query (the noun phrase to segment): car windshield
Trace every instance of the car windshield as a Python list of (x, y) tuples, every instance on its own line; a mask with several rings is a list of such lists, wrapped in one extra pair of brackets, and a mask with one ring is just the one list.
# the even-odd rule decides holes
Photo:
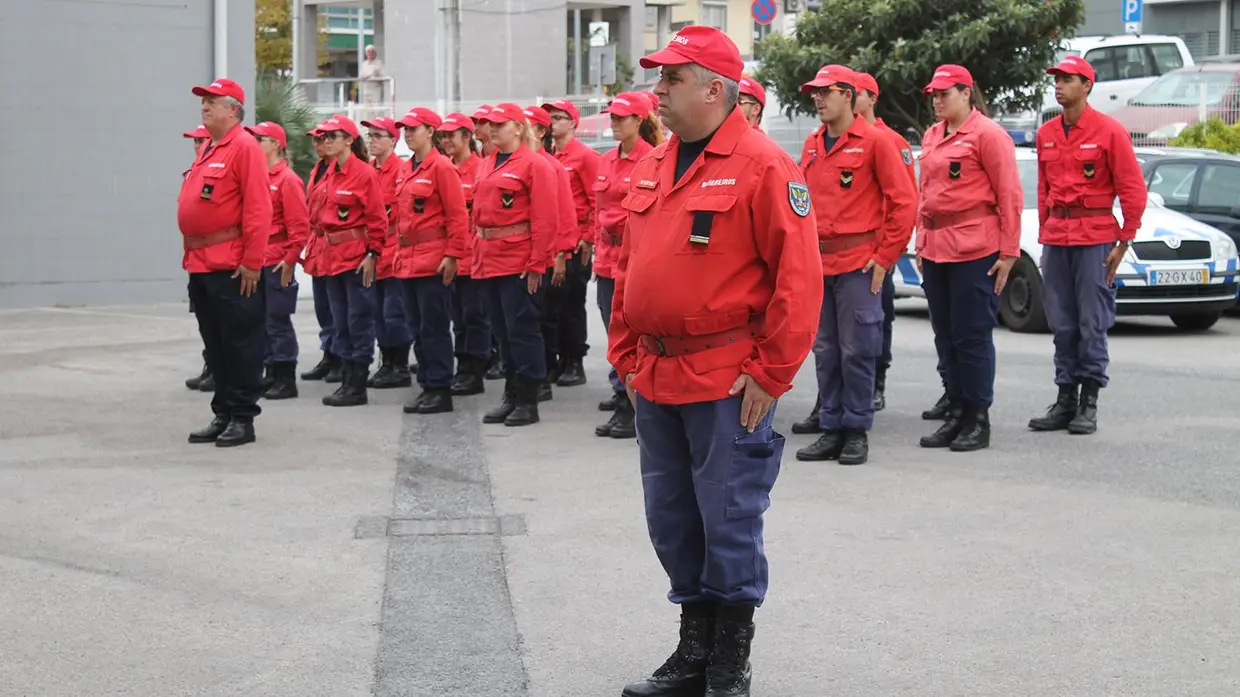
[(1235, 80), (1235, 74), (1230, 72), (1187, 72), (1183, 73), (1168, 73), (1143, 90), (1131, 101), (1131, 105), (1144, 106), (1196, 106), (1202, 103), (1202, 94), (1204, 90), (1206, 105), (1217, 105), (1222, 101)]

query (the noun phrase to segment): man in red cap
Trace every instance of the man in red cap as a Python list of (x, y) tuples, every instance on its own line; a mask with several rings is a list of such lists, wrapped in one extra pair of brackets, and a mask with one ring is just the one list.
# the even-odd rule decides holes
[[(1115, 274), (1139, 227), (1148, 200), (1145, 182), (1128, 133), (1118, 121), (1086, 104), (1096, 76), (1091, 65), (1079, 56), (1069, 56), (1047, 72), (1055, 77), (1055, 96), (1064, 111), (1038, 129), (1038, 203), (1042, 252), (1043, 295), (1048, 322), (1054, 335), (1054, 366), (1059, 395), (1045, 416), (1032, 419), (1028, 427), (1036, 431), (1066, 430), (1076, 435), (1096, 432), (1098, 394), (1107, 384), (1109, 359), (1107, 334), (1115, 319)], [(1123, 220), (1122, 227), (1113, 216), (1113, 202), (1118, 198)]]
[(244, 93), (239, 84), (221, 77), (209, 85), (192, 88), (193, 93), (202, 98), (202, 124), (212, 137), (184, 178), (178, 201), (178, 223), (184, 238), (183, 266), (190, 274), (189, 291), (216, 386), (211, 405), (215, 418), (208, 426), (189, 435), (190, 443), (213, 443), (222, 448), (255, 441), (253, 419), (262, 411), (257, 403), (263, 391), (263, 362), (266, 350), (264, 289), (260, 277), (273, 217), (266, 158), (259, 143), (242, 129)]
[(817, 247), (822, 259), (824, 296), (814, 350), (819, 388), (821, 437), (795, 454), (798, 460), (817, 461), (836, 460), (842, 465), (859, 465), (868, 461), (868, 431), (873, 427), (876, 357), (881, 354), (883, 313), (880, 293), (888, 271), (902, 255), (911, 236), (916, 210), (916, 187), (907, 174), (900, 151), (890, 137), (856, 116), (858, 75), (843, 65), (826, 65), (800, 91), (811, 93), (823, 125), (806, 139), (801, 162), (817, 213)]
[(754, 129), (761, 130), (760, 126), (766, 102), (766, 95), (764, 87), (757, 81), (749, 77), (744, 77), (739, 82), (739, 104), (747, 120)]
[(773, 429), (775, 400), (786, 392), (812, 345), (822, 286), (809, 193), (796, 165), (773, 140), (753, 130), (737, 105), (743, 66), (738, 49), (724, 33), (710, 27), (691, 25), (676, 33), (666, 48), (641, 59), (642, 68), (663, 68), (656, 92), (664, 122), (675, 135), (635, 164), (623, 205), (629, 215), (617, 266), (609, 355), (634, 403), (648, 528), (655, 551), (671, 582), (669, 600), (681, 606), (680, 642), (675, 652), (650, 678), (625, 687), (625, 697), (684, 695), (749, 697), (754, 610), (762, 604), (768, 587), (768, 566), (763, 547), (763, 515), (780, 468), (784, 438)]

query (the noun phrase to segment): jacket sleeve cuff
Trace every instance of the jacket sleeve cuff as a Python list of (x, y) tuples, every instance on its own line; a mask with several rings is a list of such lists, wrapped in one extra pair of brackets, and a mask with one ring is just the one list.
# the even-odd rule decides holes
[(1121, 228), (1118, 238), (1118, 242), (1130, 242), (1135, 239), (1136, 231), (1125, 228)]
[(637, 358), (635, 349), (626, 352), (614, 366), (622, 385), (626, 383), (626, 376), (631, 373), (636, 373), (637, 367)]
[(780, 381), (777, 381), (769, 375), (762, 368), (753, 358), (749, 358), (741, 365), (741, 372), (748, 375), (766, 392), (774, 398), (778, 398), (790, 390), (791, 384)]

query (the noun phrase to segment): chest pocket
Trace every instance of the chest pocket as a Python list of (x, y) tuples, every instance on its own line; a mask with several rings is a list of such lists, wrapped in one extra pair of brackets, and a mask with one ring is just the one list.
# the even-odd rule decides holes
[(1103, 152), (1099, 147), (1089, 149), (1081, 149), (1076, 152), (1074, 158), (1078, 164), (1078, 173), (1088, 182), (1104, 180), (1103, 174), (1105, 169), (1106, 159)]
[(621, 204), (631, 215), (635, 214), (639, 215), (643, 214), (654, 204), (656, 197), (652, 195), (635, 192), (626, 195)]
[(217, 190), (223, 182), (226, 171), (226, 167), (210, 167), (208, 166), (203, 168), (202, 175), (203, 182), (199, 192), (200, 199), (207, 201), (215, 200)]
[(329, 203), (335, 212), (336, 221), (342, 222), (347, 221), (354, 210), (358, 205), (356, 196), (352, 194), (340, 194), (332, 192), (329, 196)]
[(415, 181), (408, 185), (412, 211), (416, 214), (424, 214), (426, 210), (426, 205), (428, 200), (434, 192), (434, 183)]
[(591, 186), (591, 190), (597, 194), (607, 191), (611, 185), (610, 179), (602, 179), (594, 182)]
[(522, 182), (506, 177), (502, 177), (497, 184), (498, 188), (499, 202), (502, 209), (509, 210), (513, 208), (518, 195), (523, 190), (524, 186)]
[(715, 253), (719, 251), (720, 243), (717, 239), (712, 243), (712, 236), (716, 223), (716, 217), (725, 214), (734, 208), (737, 200), (737, 195), (721, 194), (693, 196), (685, 203), (685, 210), (692, 215), (692, 222), (688, 237), (689, 253)]
[(829, 164), (829, 175), (836, 183), (841, 190), (849, 190), (854, 188), (862, 175), (863, 159), (860, 155), (851, 154), (843, 155), (832, 158)]

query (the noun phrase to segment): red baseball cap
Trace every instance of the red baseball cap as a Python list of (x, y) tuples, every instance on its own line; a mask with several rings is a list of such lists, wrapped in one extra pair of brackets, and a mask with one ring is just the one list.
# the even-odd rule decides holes
[(551, 123), (551, 119), (550, 115), (546, 109), (538, 106), (531, 106), (524, 109), (523, 113), (525, 117), (529, 122), (540, 125), (546, 128), (550, 128)]
[(864, 90), (869, 92), (875, 96), (879, 96), (879, 88), (876, 79), (868, 73), (860, 72), (855, 72), (855, 86), (860, 90)]
[(194, 129), (183, 134), (184, 138), (192, 138), (196, 139), (201, 138), (211, 138), (210, 133), (206, 130), (204, 126), (200, 124)]
[(968, 70), (961, 66), (952, 64), (946, 64), (937, 67), (930, 82), (924, 89), (924, 93), (929, 94), (933, 92), (948, 89), (958, 84), (971, 87), (975, 84)]
[(830, 64), (820, 68), (814, 78), (800, 86), (800, 92), (805, 93), (821, 88), (841, 83), (848, 84), (856, 87), (857, 78), (856, 73), (846, 66), (837, 64)]
[(471, 120), (487, 120), (491, 111), (493, 106), (484, 104), (476, 109), (471, 116)]
[(739, 82), (743, 76), (744, 65), (738, 48), (728, 36), (716, 28), (699, 25), (691, 25), (683, 28), (671, 38), (666, 48), (641, 58), (639, 62), (642, 68), (651, 69), (669, 65), (697, 64), (722, 76)]
[(541, 108), (549, 113), (552, 110), (558, 110), (567, 114), (572, 120), (575, 126), (580, 122), (580, 116), (577, 108), (569, 99), (560, 99), (553, 102), (541, 104)]
[(320, 135), (324, 135), (331, 132), (337, 131), (341, 131), (356, 139), (360, 136), (360, 132), (356, 124), (350, 119), (343, 115), (334, 115), (319, 124), (318, 129)]
[(360, 125), (365, 127), (383, 130), (387, 132), (394, 137), (399, 136), (399, 128), (394, 120), (389, 117), (384, 116), (376, 118), (362, 121)]
[(754, 79), (746, 77), (739, 80), (739, 90), (740, 94), (745, 94), (754, 97), (762, 107), (765, 107), (766, 95), (764, 87)]
[(245, 127), (248, 132), (256, 136), (263, 136), (273, 138), (283, 148), (287, 148), (287, 137), (285, 131), (282, 126), (273, 122), (261, 122), (252, 127)]
[(488, 114), (481, 118), (487, 121), (498, 124), (513, 121), (524, 122), (527, 118), (522, 107), (513, 103), (502, 103), (492, 107)]
[(210, 85), (204, 86), (196, 86), (192, 88), (192, 93), (197, 96), (203, 97), (208, 96), (226, 96), (234, 98), (239, 102), (244, 104), (244, 91), (242, 87), (230, 79), (221, 77), (213, 81)]
[(433, 129), (437, 129), (442, 125), (443, 119), (433, 111), (424, 107), (415, 107), (399, 120), (394, 125), (411, 128), (421, 125), (426, 125)]
[(644, 117), (649, 114), (651, 107), (648, 101), (639, 93), (625, 92), (616, 96), (607, 107), (600, 112), (621, 117), (629, 117), (633, 116)]
[(1053, 75), (1059, 74), (1070, 75), (1078, 75), (1091, 82), (1095, 81), (1095, 71), (1091, 64), (1079, 56), (1070, 55), (1065, 57), (1058, 65), (1048, 69), (1047, 73)]
[(475, 126), (471, 117), (459, 112), (449, 114), (444, 118), (438, 130), (451, 132), (460, 129), (465, 129), (471, 133), (475, 132)]

